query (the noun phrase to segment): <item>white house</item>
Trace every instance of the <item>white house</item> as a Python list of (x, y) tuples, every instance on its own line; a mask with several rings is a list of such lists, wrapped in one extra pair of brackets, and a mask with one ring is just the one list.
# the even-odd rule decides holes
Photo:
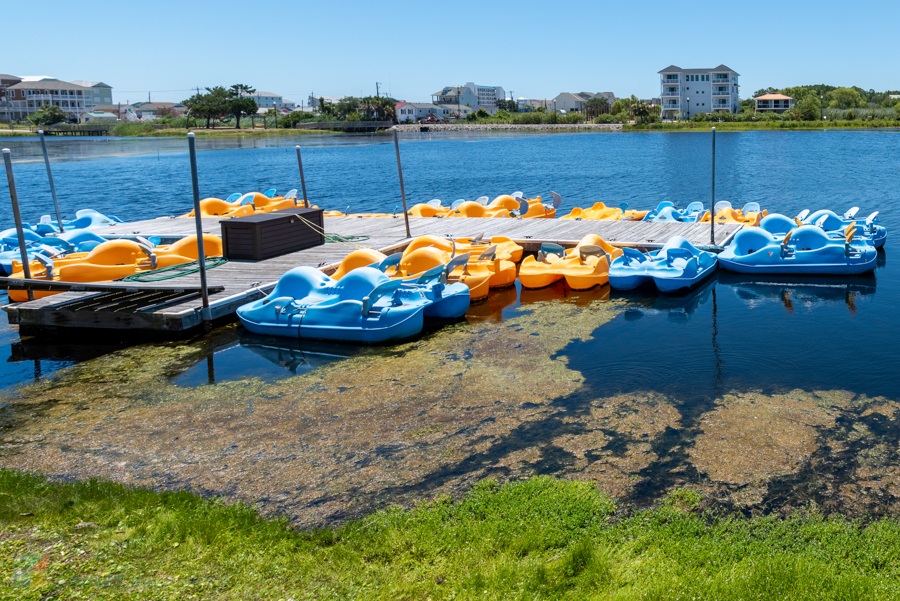
[(405, 102), (399, 103), (395, 106), (398, 122), (403, 123), (410, 121), (414, 123), (430, 114), (443, 118), (443, 111), (440, 107), (430, 103), (410, 103)]
[(468, 114), (476, 110), (472, 107), (464, 105), (460, 105), (458, 106), (454, 104), (450, 105), (443, 104), (438, 105), (441, 110), (440, 116), (449, 119), (462, 119), (466, 118)]
[(311, 93), (308, 99), (308, 106), (312, 107), (315, 111), (319, 109), (319, 98), (323, 99), (326, 103), (335, 105), (345, 97), (343, 96), (317, 96)]
[(695, 114), (702, 113), (722, 112), (737, 113), (739, 109), (739, 92), (738, 73), (723, 64), (715, 68), (693, 69), (685, 69), (672, 65), (658, 72), (660, 76), (662, 116), (664, 120), (677, 117), (688, 118)]
[(543, 107), (547, 110), (552, 109), (553, 100), (543, 99), (528, 99), (521, 97), (516, 100), (520, 112), (534, 112), (537, 108)]
[[(585, 103), (592, 95), (587, 93), (577, 94), (563, 92), (556, 96), (553, 100), (551, 105), (551, 109), (556, 111), (575, 112), (583, 112)], [(583, 97), (587, 94), (587, 98)]]
[(505, 99), (505, 90), (499, 86), (495, 86), (477, 85), (473, 82), (469, 82), (465, 85), (477, 98), (477, 104), (484, 106), (494, 106), (498, 100)]
[(780, 114), (791, 108), (794, 103), (793, 98), (782, 94), (772, 93), (754, 97), (755, 103), (755, 110), (759, 112), (764, 111), (774, 112)]

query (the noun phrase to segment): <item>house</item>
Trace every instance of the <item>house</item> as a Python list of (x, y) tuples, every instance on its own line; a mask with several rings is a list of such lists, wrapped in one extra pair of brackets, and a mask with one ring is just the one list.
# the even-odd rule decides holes
[(51, 78), (36, 79), (36, 76), (21, 78), (20, 82), (9, 86), (3, 90), (8, 103), (5, 113), (9, 119), (20, 120), (28, 119), (30, 115), (40, 110), (43, 106), (52, 104), (61, 108), (66, 112), (67, 120), (72, 121), (80, 121), (83, 114), (89, 111), (87, 104), (91, 89), (80, 85)]
[(5, 89), (22, 81), (22, 79), (16, 76), (4, 74), (0, 74), (0, 119), (9, 121), (11, 118), (10, 103)]
[(695, 69), (685, 69), (672, 65), (659, 71), (661, 91), (661, 111), (663, 119), (688, 118), (697, 113), (725, 112), (734, 113), (739, 112), (739, 92), (738, 73), (723, 64), (715, 68)]
[(478, 97), (468, 86), (448, 86), (437, 92), (432, 94), (433, 104), (446, 105), (474, 106), (480, 103)]
[(172, 109), (177, 117), (183, 116), (186, 110), (184, 106), (178, 103), (166, 102), (142, 102), (133, 104), (134, 109), (137, 119), (141, 121), (150, 121), (164, 118), (157, 113), (162, 109)]
[(458, 106), (454, 104), (449, 105), (447, 104), (438, 105), (441, 110), (440, 116), (449, 119), (465, 119), (469, 114), (475, 110), (472, 106), (461, 105)]
[(87, 123), (94, 121), (114, 121), (118, 119), (116, 114), (108, 112), (100, 111), (90, 111), (82, 115), (82, 122)]
[(72, 83), (91, 89), (91, 93), (86, 99), (90, 107), (94, 107), (101, 104), (110, 104), (113, 102), (112, 97), (112, 87), (104, 82), (98, 82), (83, 80), (73, 80)]
[(578, 94), (563, 92), (556, 96), (553, 100), (550, 108), (555, 111), (576, 112), (583, 112), (585, 103), (592, 96), (590, 95), (586, 98), (583, 96)]
[(542, 107), (549, 111), (552, 106), (552, 100), (540, 99), (528, 99), (521, 97), (516, 100), (520, 112), (533, 112)]
[(493, 86), (477, 85), (473, 82), (469, 82), (465, 85), (477, 98), (477, 104), (484, 106), (495, 106), (497, 101), (505, 98), (505, 90), (499, 86)]
[(773, 93), (769, 93), (754, 98), (755, 102), (755, 108), (756, 112), (767, 111), (779, 114), (783, 113), (788, 110), (793, 106), (794, 102), (792, 97), (781, 94)]
[(404, 123), (408, 121), (414, 123), (430, 114), (433, 114), (440, 118), (444, 117), (442, 108), (431, 103), (412, 103), (404, 102), (396, 104), (395, 107), (398, 123)]
[(120, 104), (100, 104), (93, 106), (93, 111), (98, 111), (110, 113), (117, 116), (119, 120), (138, 121), (137, 117), (135, 107), (129, 104)]
[(267, 91), (257, 90), (252, 93), (242, 93), (242, 97), (249, 97), (254, 99), (260, 109), (266, 109), (282, 107), (287, 107), (292, 109), (297, 105), (292, 101), (283, 99), (282, 95)]
[(315, 110), (319, 110), (319, 101), (321, 97), (324, 101), (329, 104), (336, 105), (339, 101), (346, 97), (342, 96), (317, 96), (311, 93), (308, 99), (308, 106), (312, 107)]

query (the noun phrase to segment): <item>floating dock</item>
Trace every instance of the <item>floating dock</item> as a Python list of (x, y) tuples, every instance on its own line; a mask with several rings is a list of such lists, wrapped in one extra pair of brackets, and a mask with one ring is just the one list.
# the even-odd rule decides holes
[[(393, 218), (325, 217), (325, 232), (342, 236), (369, 236), (368, 240), (354, 244), (332, 243), (260, 261), (231, 261), (207, 271), (210, 311), (204, 316), (199, 291), (199, 275), (193, 274), (154, 284), (123, 282), (66, 292), (35, 300), (3, 307), (11, 324), (18, 324), (22, 335), (44, 335), (89, 330), (128, 331), (129, 340), (184, 337), (200, 329), (205, 319), (220, 322), (233, 319), (237, 307), (267, 295), (283, 273), (294, 267), (304, 265), (316, 267), (329, 274), (335, 270), (345, 255), (358, 246), (374, 248), (386, 254), (402, 251), (409, 241), (402, 215)], [(504, 236), (512, 239), (529, 251), (536, 251), (544, 241), (572, 247), (586, 234), (598, 234), (614, 245), (647, 249), (660, 248), (671, 236), (680, 235), (699, 248), (710, 248), (710, 223), (476, 218), (409, 218), (413, 237), (428, 234), (457, 238), (472, 237), (484, 232), (485, 237)], [(160, 218), (96, 228), (97, 233), (108, 238), (159, 237), (164, 244), (196, 233), (195, 220), (184, 218)], [(732, 224), (715, 225), (715, 245), (724, 245), (741, 226)], [(221, 218), (202, 219), (203, 232), (221, 236)]]

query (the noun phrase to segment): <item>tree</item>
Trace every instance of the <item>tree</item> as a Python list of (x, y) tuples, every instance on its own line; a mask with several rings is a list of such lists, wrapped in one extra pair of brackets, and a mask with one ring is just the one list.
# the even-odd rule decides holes
[(847, 109), (867, 106), (866, 102), (859, 92), (851, 88), (839, 87), (826, 94), (825, 98), (828, 103), (829, 108), (836, 109)]
[(803, 98), (800, 102), (796, 103), (794, 107), (795, 111), (799, 116), (801, 120), (808, 121), (818, 121), (820, 118), (821, 105), (819, 100), (813, 93)]
[(66, 121), (66, 112), (60, 107), (51, 104), (44, 106), (31, 116), (31, 121), (36, 125), (52, 125)]
[(228, 94), (229, 99), (227, 113), (233, 115), (236, 120), (236, 128), (240, 130), (240, 122), (242, 117), (256, 114), (258, 107), (257, 102), (250, 97), (256, 90), (245, 84), (235, 84), (230, 87)]
[(164, 118), (176, 117), (177, 113), (173, 107), (163, 106), (156, 110), (155, 115)]
[(595, 118), (601, 114), (609, 112), (609, 104), (607, 99), (603, 97), (592, 97), (585, 104), (585, 112), (588, 117)]
[(643, 123), (644, 118), (651, 116), (651, 107), (644, 101), (640, 100), (631, 105), (631, 112), (633, 116), (639, 120), (639, 123)]
[(621, 100), (616, 100), (613, 104), (611, 108), (611, 113), (614, 115), (618, 115), (626, 110), (627, 106), (624, 100), (620, 99)]

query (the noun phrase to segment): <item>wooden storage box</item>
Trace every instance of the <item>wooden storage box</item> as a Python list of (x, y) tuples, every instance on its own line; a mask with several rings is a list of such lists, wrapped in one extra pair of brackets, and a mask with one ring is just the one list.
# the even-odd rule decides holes
[[(255, 215), (225, 220), (221, 221), (224, 255), (227, 259), (257, 261), (324, 244), (324, 236), (323, 209), (296, 208)], [(299, 215), (316, 227), (311, 226), (297, 216)]]

